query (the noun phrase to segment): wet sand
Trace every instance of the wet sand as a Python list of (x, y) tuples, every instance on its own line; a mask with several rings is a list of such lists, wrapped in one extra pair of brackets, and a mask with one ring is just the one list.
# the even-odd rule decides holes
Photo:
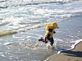
[(76, 45), (76, 47), (72, 50), (67, 51), (63, 51), (62, 53), (57, 55), (55, 54), (49, 57), (48, 60), (45, 61), (82, 61), (82, 42), (80, 42), (80, 43)]

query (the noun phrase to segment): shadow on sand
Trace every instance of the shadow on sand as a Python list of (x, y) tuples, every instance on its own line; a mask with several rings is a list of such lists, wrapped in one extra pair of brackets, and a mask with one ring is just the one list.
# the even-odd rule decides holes
[(69, 50), (67, 51), (63, 51), (61, 52), (66, 54), (64, 55), (71, 56), (78, 57), (82, 57), (82, 51), (73, 51)]

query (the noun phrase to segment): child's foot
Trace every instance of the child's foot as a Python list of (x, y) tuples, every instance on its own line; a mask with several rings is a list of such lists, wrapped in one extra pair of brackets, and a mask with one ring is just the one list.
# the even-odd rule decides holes
[(54, 49), (54, 46), (50, 46), (52, 45), (47, 44), (48, 49)]
[(49, 44), (48, 49), (54, 49), (56, 47), (52, 46), (50, 46)]
[(39, 40), (38, 38), (38, 41), (43, 41), (43, 40), (42, 36)]

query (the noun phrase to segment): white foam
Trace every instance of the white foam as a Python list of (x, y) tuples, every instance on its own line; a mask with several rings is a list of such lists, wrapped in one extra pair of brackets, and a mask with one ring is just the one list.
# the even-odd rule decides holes
[(39, 3), (44, 3), (49, 2), (47, 3), (54, 2), (67, 2), (78, 1), (82, 1), (80, 0), (19, 0), (15, 1), (17, 0), (11, 0), (13, 1), (9, 0), (8, 3), (13, 3), (10, 5), (15, 5), (22, 4), (20, 5), (25, 4), (31, 4), (36, 3), (41, 4)]
[(74, 49), (76, 45), (82, 41), (82, 39), (80, 39), (78, 40), (75, 41), (75, 44), (72, 45), (70, 49)]
[(34, 13), (41, 14), (48, 13), (52, 14), (53, 13), (60, 14), (64, 13), (62, 14), (69, 13), (73, 13), (82, 12), (82, 9), (77, 9), (79, 10), (75, 9), (69, 9), (71, 10), (63, 9), (52, 9), (54, 10), (50, 9), (38, 9), (34, 11), (36, 12)]
[(6, 19), (2, 21), (4, 22), (8, 22), (14, 24), (14, 25), (20, 23), (20, 20), (22, 20), (22, 18), (15, 18), (12, 16), (8, 18), (4, 18)]
[[(45, 18), (49, 17), (49, 18), (53, 17), (54, 14), (54, 17), (58, 18), (56, 17), (64, 18), (68, 18), (72, 16), (77, 15), (79, 15), (76, 13), (81, 12), (82, 12), (82, 9), (79, 7), (78, 9), (74, 8), (75, 9), (70, 8), (72, 9), (51, 9), (45, 8), (47, 9), (41, 8), (36, 8), (31, 10), (35, 15), (33, 16), (28, 16), (32, 18), (37, 18), (38, 19), (44, 17)], [(37, 14), (39, 16), (35, 16)], [(75, 15), (73, 15), (73, 14), (74, 14)]]
[(7, 42), (2, 45), (9, 45), (13, 43), (11, 42)]

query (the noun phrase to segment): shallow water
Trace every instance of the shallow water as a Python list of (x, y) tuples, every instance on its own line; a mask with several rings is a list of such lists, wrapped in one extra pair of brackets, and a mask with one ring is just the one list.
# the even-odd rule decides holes
[(20, 5), (19, 3), (13, 3), (17, 1), (11, 0), (4, 0), (0, 1), (0, 32), (3, 33), (5, 31), (12, 32), (13, 30), (18, 33), (14, 34), (7, 35), (0, 37), (0, 57), (1, 61), (28, 61), (42, 61), (47, 57), (53, 54), (53, 53), (57, 53), (57, 51), (52, 51), (54, 50), (47, 49), (46, 45), (43, 43), (38, 43), (38, 47), (36, 47), (37, 41), (42, 35), (43, 37), (45, 32), (44, 29), (44, 24), (47, 23), (57, 21), (60, 28), (57, 31), (56, 29), (56, 34), (54, 36), (55, 43), (54, 44), (56, 49), (60, 50), (64, 50), (73, 49), (75, 45), (76, 44), (81, 41), (82, 37), (82, 24), (81, 26), (82, 22), (81, 20), (82, 14), (82, 2), (80, 1), (64, 2), (65, 1), (60, 2), (50, 3), (45, 4), (47, 3), (41, 4), (43, 3), (33, 4), (27, 4), (23, 2), (20, 1)]

